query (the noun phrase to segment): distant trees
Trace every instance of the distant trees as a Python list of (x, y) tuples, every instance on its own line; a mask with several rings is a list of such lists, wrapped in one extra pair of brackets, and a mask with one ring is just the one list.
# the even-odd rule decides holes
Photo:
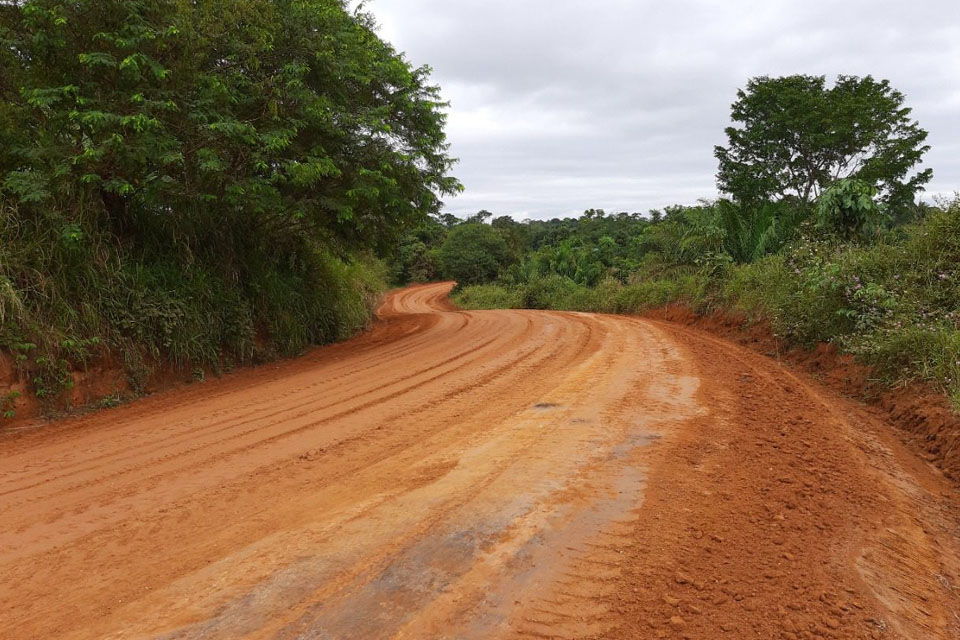
[(443, 272), (446, 277), (456, 280), (461, 285), (477, 284), (494, 280), (509, 261), (509, 249), (503, 237), (490, 225), (472, 222), (458, 225), (451, 229), (439, 252)]
[(491, 225), (501, 236), (507, 244), (511, 257), (511, 261), (517, 262), (521, 260), (529, 245), (529, 226), (515, 220), (509, 216), (500, 216), (492, 220)]
[(483, 210), (460, 221), (447, 214), (440, 219), (449, 233), (439, 252), (444, 274), (465, 284), (495, 280), (514, 286), (552, 276), (590, 287), (612, 279), (624, 283), (641, 276), (723, 271), (733, 265), (749, 264), (781, 251), (800, 238), (849, 241), (877, 234), (894, 225), (909, 221), (919, 209), (913, 204), (917, 192), (931, 179), (931, 170), (914, 170), (928, 148), (924, 143), (928, 134), (911, 118), (903, 96), (885, 81), (841, 75), (830, 88), (822, 76), (796, 76), (751, 78), (731, 109), (734, 126), (727, 128), (728, 146), (716, 148), (719, 187), (733, 197), (650, 211), (648, 216), (590, 208), (577, 218), (519, 221)]
[(468, 217), (465, 221), (467, 223), (483, 224), (494, 215), (492, 212), (486, 210), (482, 210)]
[(436, 281), (442, 278), (442, 268), (440, 263), (439, 250), (447, 235), (447, 228), (437, 217), (430, 217), (400, 239), (394, 250), (390, 263), (390, 281), (399, 284)]
[(928, 134), (910, 117), (911, 109), (904, 107), (904, 96), (885, 80), (878, 81), (870, 77), (840, 76), (833, 87), (827, 88), (824, 76), (793, 75), (774, 78), (764, 76), (751, 79), (732, 107), (733, 126), (726, 129), (729, 145), (715, 147), (715, 154), (719, 162), (718, 186), (739, 201), (753, 203), (773, 199), (794, 199), (804, 206), (813, 203), (835, 180), (851, 178), (874, 185), (883, 201), (895, 207), (912, 204), (916, 194), (933, 177), (929, 168), (909, 176), (929, 147), (924, 144)]
[(801, 216), (796, 207), (785, 202), (767, 202), (749, 205), (723, 199), (713, 202), (705, 201), (690, 207), (669, 207), (667, 216), (660, 222), (648, 226), (641, 238), (642, 248), (649, 262), (654, 261), (661, 265), (713, 267), (730, 263), (750, 263), (779, 250), (796, 235)]

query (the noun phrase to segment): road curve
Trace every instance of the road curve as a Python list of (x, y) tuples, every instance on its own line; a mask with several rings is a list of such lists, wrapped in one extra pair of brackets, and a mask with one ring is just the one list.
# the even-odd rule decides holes
[(0, 636), (14, 638), (786, 638), (960, 638), (960, 510), (954, 487), (896, 441), (889, 426), (865, 409), (753, 352), (687, 328), (633, 318), (587, 314), (522, 311), (463, 312), (447, 303), (448, 284), (407, 288), (388, 295), (373, 330), (349, 342), (313, 351), (302, 359), (248, 370), (97, 414), (0, 437)]

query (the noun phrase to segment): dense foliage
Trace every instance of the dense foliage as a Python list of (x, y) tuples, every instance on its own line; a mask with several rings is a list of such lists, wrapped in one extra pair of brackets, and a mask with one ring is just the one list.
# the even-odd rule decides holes
[(460, 187), (449, 173), (442, 104), (425, 68), (415, 69), (376, 35), (370, 16), (348, 10), (346, 0), (214, 0), (199, 3), (182, 0), (33, 0), (0, 6), (0, 345), (16, 351), (22, 369), (36, 376), (36, 389), (56, 389), (65, 371), (97, 350), (121, 351), (134, 373), (148, 369), (146, 362), (170, 359), (181, 365), (210, 366), (298, 350), (347, 335), (367, 323), (381, 276), (374, 255), (392, 248), (402, 233), (440, 208), (439, 197)]
[(440, 249), (439, 256), (444, 274), (466, 285), (480, 283), (494, 279), (507, 263), (508, 250), (506, 242), (494, 228), (477, 222), (459, 225), (452, 229)]

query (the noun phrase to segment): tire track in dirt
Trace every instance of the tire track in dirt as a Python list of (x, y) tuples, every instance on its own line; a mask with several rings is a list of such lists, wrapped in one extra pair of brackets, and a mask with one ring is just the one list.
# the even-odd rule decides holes
[[(315, 382), (272, 395), (279, 406), (291, 398), (295, 398), (330, 381), (343, 380), (340, 385), (335, 385), (325, 390), (335, 392), (350, 384), (352, 377), (358, 376), (374, 365), (363, 366), (362, 361), (355, 368), (348, 364), (344, 367), (348, 374), (340, 374), (333, 372), (321, 382)], [(199, 426), (195, 419), (191, 421), (193, 429), (185, 435), (179, 428), (182, 424), (174, 424), (171, 430), (177, 438), (194, 440), (204, 431), (229, 423), (228, 430), (240, 425), (230, 423), (230, 415), (245, 412), (251, 408), (260, 405), (263, 401), (254, 400), (231, 407), (230, 411), (215, 412), (208, 415), (219, 419)], [(119, 462), (118, 450), (112, 450), (99, 455), (79, 457), (77, 464), (87, 464), (103, 459), (109, 459), (113, 463)], [(448, 360), (432, 365), (431, 370), (465, 356), (472, 351), (495, 342), (496, 338), (492, 338), (480, 346), (465, 350)], [(153, 440), (144, 440), (137, 443), (138, 447), (174, 444), (164, 438)], [(422, 340), (397, 350), (398, 353), (414, 351), (423, 347)], [(371, 390), (353, 391), (358, 395), (363, 395), (397, 383), (391, 380), (386, 384), (377, 385)], [(65, 471), (71, 466), (61, 459), (51, 462), (59, 471)], [(36, 472), (34, 476), (43, 477), (43, 483), (49, 482), (48, 471), (44, 469)], [(285, 407), (285, 412), (306, 407), (309, 403), (304, 403)], [(388, 351), (381, 356), (381, 361), (394, 357), (394, 352)], [(280, 412), (266, 413), (258, 418), (277, 416)], [(330, 405), (320, 405), (313, 409), (327, 409)], [(30, 486), (20, 486), (11, 491), (21, 490)], [(240, 424), (258, 421), (256, 417)], [(412, 377), (426, 371), (411, 372)], [(378, 359), (372, 356), (370, 360)]]
[[(174, 474), (186, 474), (196, 468), (205, 466), (207, 475), (211, 475), (212, 462), (229, 466), (221, 479), (225, 481), (233, 471), (228, 459), (239, 454), (257, 449), (261, 464), (276, 457), (266, 455), (266, 447), (279, 441), (347, 416), (361, 420), (363, 409), (377, 406), (389, 400), (395, 400), (405, 392), (419, 388), (440, 376), (434, 375), (431, 379), (410, 385), (403, 391), (382, 396), (376, 400), (365, 400), (363, 394), (353, 399), (354, 405), (351, 409), (324, 416), (318, 414), (305, 424), (299, 424), (294, 428), (284, 427), (284, 431), (264, 437), (269, 428), (279, 425), (287, 425), (291, 422), (272, 420), (261, 424), (261, 429), (257, 432), (260, 437), (241, 449), (231, 449), (224, 446), (229, 439), (219, 439), (202, 447), (192, 444), (188, 439), (182, 449), (165, 455), (158, 463), (171, 462), (175, 465), (167, 471), (167, 475), (145, 474), (151, 465), (141, 464), (134, 470), (121, 471), (111, 476), (101, 476), (72, 489), (76, 490), (88, 487), (99, 487), (117, 477), (126, 475), (134, 477), (140, 484), (138, 499), (147, 494), (147, 489), (156, 489), (162, 479)], [(488, 358), (487, 367), (474, 369), (473, 375), (492, 369), (494, 375), (511, 368), (534, 353), (532, 349), (527, 352), (518, 352), (506, 349), (507, 358), (504, 363), (498, 358)], [(203, 453), (211, 450), (216, 451), (215, 455), (187, 465), (191, 460), (190, 453)], [(506, 344), (512, 347), (519, 337), (511, 337)], [(71, 495), (63, 508), (69, 508), (75, 497)], [(302, 449), (294, 443), (286, 448), (292, 447), (295, 453)], [(551, 357), (552, 352), (539, 355), (542, 359)], [(461, 365), (447, 372), (451, 373), (468, 365)], [(49, 496), (44, 496), (49, 510), (50, 503)], [(246, 425), (247, 420), (237, 422), (238, 426)], [(116, 492), (117, 486), (113, 483), (111, 490)], [(103, 508), (113, 508), (112, 503)], [(181, 485), (180, 490), (190, 489)], [(296, 417), (305, 417), (307, 413)], [(415, 380), (415, 375), (408, 379)]]
[[(231, 423), (224, 418), (197, 428), (197, 420), (190, 420), (192, 428), (189, 432), (184, 434), (181, 429), (175, 433), (180, 440), (188, 440), (194, 443), (205, 430), (228, 424), (225, 430), (230, 430), (248, 423), (261, 421), (265, 418), (271, 418), (296, 409), (302, 409), (309, 404), (305, 402), (285, 407), (282, 411), (268, 409), (261, 414), (252, 418), (246, 417), (239, 423)], [(331, 404), (323, 404), (324, 400), (313, 406), (311, 411), (317, 411), (353, 401), (372, 392), (397, 384), (398, 380), (391, 380), (386, 383), (379, 383), (368, 389), (352, 389), (353, 397), (339, 400)], [(463, 351), (452, 358), (434, 364), (424, 370), (410, 372), (408, 377), (412, 378), (466, 356), (475, 350), (490, 344), (496, 340), (491, 338), (478, 347), (474, 346)], [(299, 390), (278, 394), (271, 394), (276, 404), (282, 404), (286, 401), (320, 384), (315, 383)], [(94, 461), (102, 458), (111, 460), (114, 464), (120, 460), (121, 451), (114, 450), (94, 457), (87, 458), (81, 455), (78, 459), (81, 463)], [(171, 444), (168, 440), (153, 441), (145, 439), (138, 446), (155, 446)], [(263, 404), (262, 398), (240, 406), (240, 412), (248, 411), (249, 407)], [(62, 460), (53, 462), (58, 469), (63, 470), (67, 465)], [(174, 429), (184, 427), (183, 423), (173, 424)], [(211, 415), (222, 416), (222, 412), (215, 412)], [(48, 484), (51, 478), (44, 477), (44, 482)], [(339, 390), (335, 386), (330, 392)], [(16, 487), (16, 491), (27, 487)], [(231, 408), (231, 413), (237, 411)], [(45, 470), (37, 473), (43, 474)]]
[(465, 312), (450, 308), (447, 285), (427, 285), (394, 292), (380, 305), (378, 324), (365, 335), (293, 361), (241, 372), (95, 415), (0, 437), (0, 628), (18, 638), (515, 638), (958, 638), (958, 509), (952, 488), (886, 433), (887, 426), (856, 406), (752, 352), (684, 328), (636, 319), (588, 314), (511, 311)]

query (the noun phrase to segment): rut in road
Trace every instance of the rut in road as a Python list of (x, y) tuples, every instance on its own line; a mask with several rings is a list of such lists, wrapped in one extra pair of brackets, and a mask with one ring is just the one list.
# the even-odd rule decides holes
[(955, 489), (893, 437), (891, 427), (866, 410), (752, 352), (687, 328), (633, 318), (585, 314), (520, 311), (462, 312), (448, 306), (449, 283), (408, 288), (388, 295), (374, 330), (349, 342), (317, 350), (298, 360), (251, 370), (102, 413), (0, 436), (0, 635), (16, 638), (904, 638), (960, 638), (960, 510)]

